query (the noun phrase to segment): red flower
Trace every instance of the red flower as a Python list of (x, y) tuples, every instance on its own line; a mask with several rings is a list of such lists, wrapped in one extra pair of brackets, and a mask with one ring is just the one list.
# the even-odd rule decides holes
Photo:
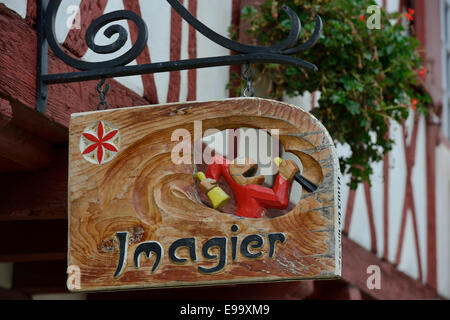
[(421, 67), (423, 68), (419, 70), (418, 73), (421, 78), (425, 80), (426, 76), (427, 70), (425, 67)]
[(103, 136), (104, 132), (102, 121), (99, 121), (99, 124), (97, 128), (97, 138), (95, 135), (88, 133), (83, 133), (83, 136), (90, 141), (94, 143), (90, 145), (81, 153), (84, 155), (92, 152), (97, 148), (97, 156), (99, 164), (101, 164), (103, 159), (104, 150), (102, 149), (104, 148), (110, 151), (118, 152), (118, 149), (113, 145), (107, 142), (116, 136), (118, 130), (114, 130), (108, 133), (107, 135)]
[(416, 99), (412, 99), (411, 102), (413, 111), (417, 110), (416, 109), (416, 106), (418, 102), (418, 100)]
[(415, 10), (414, 10), (410, 8), (409, 8), (407, 13), (404, 14), (406, 18), (410, 21), (413, 21), (414, 17), (413, 19), (413, 16), (415, 12)]
[(365, 16), (363, 13), (360, 17), (360, 21), (364, 21), (365, 17)]

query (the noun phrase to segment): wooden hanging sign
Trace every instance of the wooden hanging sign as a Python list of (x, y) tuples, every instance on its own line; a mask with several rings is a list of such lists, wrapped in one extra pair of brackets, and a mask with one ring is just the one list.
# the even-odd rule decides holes
[[(332, 140), (322, 124), (310, 114), (298, 107), (280, 102), (257, 98), (239, 98), (208, 102), (191, 102), (139, 107), (73, 114), (70, 123), (68, 288), (72, 291), (86, 291), (189, 286), (310, 279), (336, 279), (341, 275), (339, 196), (339, 166)], [(270, 158), (274, 174), (262, 175), (258, 160), (253, 157), (215, 150), (218, 144), (207, 144), (207, 138), (224, 129), (251, 128), (264, 131), (274, 141), (279, 141), (279, 155)], [(250, 142), (250, 149), (258, 144)]]

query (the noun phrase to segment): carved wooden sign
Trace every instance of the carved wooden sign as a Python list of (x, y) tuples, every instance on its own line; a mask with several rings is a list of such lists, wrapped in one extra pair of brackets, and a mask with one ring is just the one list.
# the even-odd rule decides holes
[[(192, 102), (129, 108), (73, 114), (70, 122), (69, 207), (69, 244), (68, 261), (69, 269), (78, 271), (78, 281), (68, 287), (73, 291), (84, 291), (204, 285), (291, 280), (339, 278), (341, 273), (339, 214), (339, 167), (332, 140), (323, 126), (310, 114), (298, 107), (275, 101), (256, 98), (240, 98), (208, 102)], [(272, 176), (272, 183), (265, 183), (265, 175), (257, 175), (258, 162), (251, 158), (228, 157), (200, 143), (204, 137), (221, 130), (243, 128), (265, 129), (279, 142), (282, 154), (271, 159), (277, 169)], [(299, 198), (292, 203), (292, 185), (302, 186)], [(298, 161), (285, 159), (286, 152), (297, 157)]]

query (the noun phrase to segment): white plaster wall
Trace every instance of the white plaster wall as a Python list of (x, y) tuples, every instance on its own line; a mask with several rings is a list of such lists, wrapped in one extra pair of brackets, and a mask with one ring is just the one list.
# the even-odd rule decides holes
[(384, 211), (384, 181), (383, 170), (384, 166), (382, 161), (381, 161), (372, 165), (374, 172), (371, 176), (371, 183), (372, 185), (370, 191), (372, 199), (372, 203), (374, 219), (374, 223), (376, 232), (377, 256), (382, 259), (384, 252), (383, 250), (384, 246), (384, 223), (383, 219)]
[(403, 201), (405, 193), (406, 173), (406, 166), (401, 126), (397, 123), (391, 122), (390, 131), (390, 137), (396, 142), (392, 150), (389, 155), (389, 194), (388, 217), (389, 221), (388, 226), (388, 248), (389, 254), (388, 258), (390, 262), (395, 262), (398, 243), (399, 234), (401, 226), (401, 221), (403, 206)]
[(436, 211), (437, 245), (437, 278), (438, 290), (440, 294), (450, 299), (450, 149), (442, 144), (436, 149), (436, 170), (437, 174), (436, 185)]
[(17, 13), (23, 18), (27, 17), (26, 16), (27, 2), (27, 0), (0, 0), (0, 3), (2, 3), (6, 5), (9, 8)]
[[(208, 68), (198, 69), (197, 74), (197, 100), (201, 101), (218, 99), (228, 97), (228, 91), (225, 87), (229, 81), (229, 67), (217, 67), (213, 68)], [(223, 36), (228, 37), (228, 29), (231, 24), (231, 1), (215, 0), (198, 0), (197, 15), (198, 19), (211, 29)], [(230, 54), (229, 50), (222, 47), (216, 44), (197, 32), (197, 54), (199, 58), (204, 57), (210, 57), (226, 55)]]
[(76, 14), (75, 13), (81, 2), (81, 0), (64, 0), (61, 4), (56, 16), (56, 27), (55, 29), (56, 33), (56, 37), (59, 43), (63, 43), (65, 40), (70, 30), (70, 28), (74, 28), (79, 27), (73, 22), (76, 22), (75, 19)]
[[(386, 9), (387, 11), (392, 13), (393, 12), (397, 12), (399, 7), (399, 0), (387, 0), (386, 3)], [(376, 2), (380, 5), (382, 5), (382, 0), (377, 0)]]
[(421, 259), (422, 263), (422, 271), (425, 279), (426, 279), (427, 269), (427, 214), (427, 199), (426, 160), (426, 119), (422, 116), (418, 124), (418, 134), (416, 144), (415, 166), (413, 167), (411, 179), (413, 191), (417, 225)]
[(290, 96), (285, 93), (284, 94), (282, 100), (287, 103), (299, 106), (303, 108), (304, 110), (309, 112), (312, 108), (311, 103), (311, 93), (307, 91), (303, 93), (303, 95), (294, 96)]
[[(450, 237), (449, 233), (450, 229), (450, 148), (441, 143), (436, 150), (436, 211), (437, 271), (437, 280), (438, 292), (445, 297), (450, 298)], [(450, 21), (450, 10), (446, 10), (441, 10), (441, 39), (443, 46), (442, 53), (442, 62), (443, 68), (446, 68), (447, 72), (443, 72), (443, 86), (445, 90), (443, 97), (444, 101), (449, 101), (450, 95), (449, 76), (450, 60), (448, 61), (444, 46), (450, 42), (450, 24), (445, 24), (445, 21)], [(444, 135), (450, 137), (450, 108), (448, 104), (444, 103), (441, 128)], [(444, 1), (446, 0), (441, 0), (441, 8), (445, 8)]]
[[(385, 8), (388, 12), (393, 13), (397, 12), (399, 7), (399, 4), (400, 0), (387, 0), (386, 3), (386, 8)], [(383, 0), (375, 0), (376, 4), (380, 6), (381, 8), (383, 5)]]
[[(168, 61), (170, 56), (170, 44), (171, 6), (165, 1), (157, 1), (139, 0), (142, 16), (147, 25), (149, 33), (148, 44), (150, 52), (151, 62), (161, 62)], [(159, 103), (164, 103), (167, 101), (167, 97), (169, 84), (169, 72), (164, 73), (155, 73), (154, 75), (158, 98)]]
[(360, 184), (356, 191), (355, 201), (351, 223), (349, 230), (349, 238), (355, 241), (367, 250), (371, 251), (371, 239), (369, 223), (364, 191), (364, 187)]
[[(189, 24), (184, 20), (182, 20), (182, 26), (181, 49), (181, 60), (189, 59), (189, 52), (188, 48), (189, 42), (188, 43), (189, 31)], [(186, 101), (188, 94), (188, 70), (182, 70), (180, 73), (181, 80), (180, 83), (180, 90), (179, 101)], [(184, 5), (188, 8), (189, 0), (184, 1)]]
[(417, 256), (415, 248), (414, 232), (411, 211), (409, 208), (407, 211), (407, 217), (406, 221), (404, 237), (403, 248), (399, 265), (398, 264), (398, 269), (403, 272), (415, 279), (418, 279), (418, 270)]
[[(341, 176), (341, 226), (342, 230), (344, 227), (346, 216), (346, 210), (348, 203), (348, 198), (350, 190), (349, 185), (351, 176), (347, 174)], [(351, 150), (348, 144), (343, 145), (338, 143), (336, 145), (336, 149), (338, 157), (350, 156), (351, 154)]]

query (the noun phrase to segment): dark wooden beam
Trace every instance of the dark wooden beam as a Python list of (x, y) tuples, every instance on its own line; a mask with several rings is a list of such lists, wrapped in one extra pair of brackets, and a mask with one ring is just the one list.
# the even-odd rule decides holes
[(0, 288), (0, 300), (29, 300), (32, 298), (28, 295), (27, 295), (20, 291), (7, 289), (3, 288)]
[(19, 108), (15, 108), (13, 103), (9, 100), (0, 98), (0, 172), (19, 171), (35, 171), (49, 166), (52, 159), (52, 143), (60, 143), (67, 140), (67, 136), (54, 128), (44, 129), (46, 126), (40, 126), (39, 121), (32, 121), (42, 117), (33, 116), (36, 112), (25, 114)]
[(0, 156), (18, 164), (27, 170), (34, 171), (47, 167), (50, 165), (52, 158), (52, 146), (48, 143), (21, 129), (10, 123), (0, 129)]
[(26, 168), (22, 166), (16, 162), (13, 161), (2, 157), (0, 157), (0, 174), (5, 172), (9, 172), (26, 171)]
[(68, 128), (56, 122), (50, 121), (50, 119), (44, 115), (36, 111), (34, 107), (23, 105), (12, 97), (11, 104), (13, 112), (13, 117), (10, 123), (17, 127), (47, 142), (52, 145), (57, 145), (66, 144), (68, 140)]
[(18, 172), (1, 174), (0, 192), (2, 196), (0, 203), (0, 243), (7, 244), (0, 247), (0, 262), (17, 262), (66, 260), (67, 244), (67, 148), (55, 148), (54, 158), (50, 167), (38, 172)]
[(5, 99), (0, 98), (0, 172), (17, 171), (24, 171), (47, 165), (48, 165), (51, 155), (48, 151), (51, 149), (49, 145), (39, 139), (24, 132), (14, 125), (14, 113), (10, 101)]
[(65, 259), (60, 261), (42, 262), (15, 263), (14, 266), (12, 289), (13, 291), (20, 292), (26, 295), (52, 293), (67, 293), (70, 291), (66, 288), (67, 266)]
[(88, 300), (102, 300), (106, 299), (117, 300), (149, 299), (154, 300), (167, 300), (165, 299), (182, 300), (190, 299), (199, 300), (295, 300), (304, 299), (310, 296), (313, 292), (314, 288), (313, 281), (303, 281), (301, 282), (287, 282), (273, 283), (247, 284), (220, 286), (210, 286), (206, 287), (146, 290), (133, 291), (105, 292), (92, 293), (88, 294)]
[(329, 281), (314, 281), (314, 293), (306, 299), (311, 300), (367, 300), (374, 299), (367, 295), (362, 293), (360, 289), (345, 281), (341, 280), (333, 280)]
[(1, 178), (0, 191), (3, 197), (0, 203), (0, 221), (28, 220), (57, 219), (67, 219), (67, 181), (68, 177), (67, 170), (67, 147), (54, 148), (54, 157), (52, 161), (51, 166), (44, 170), (37, 172), (21, 172), (5, 173), (1, 174)]
[(43, 220), (41, 221), (16, 221), (0, 222), (0, 243), (3, 243), (0, 247), (0, 262), (26, 262), (39, 261), (66, 260), (67, 244), (67, 221), (63, 220)]

